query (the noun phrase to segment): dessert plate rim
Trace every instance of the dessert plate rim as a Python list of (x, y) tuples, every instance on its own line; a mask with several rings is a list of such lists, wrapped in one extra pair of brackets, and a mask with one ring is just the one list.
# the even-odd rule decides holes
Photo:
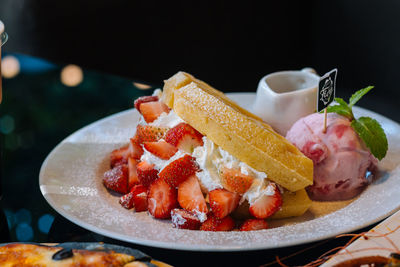
[[(172, 229), (171, 223), (153, 219), (145, 213), (136, 213), (124, 209), (118, 203), (118, 196), (109, 193), (101, 184), (101, 174), (107, 167), (107, 153), (127, 142), (139, 117), (138, 111), (132, 109), (120, 112), (101, 119), (71, 134), (53, 149), (42, 164), (39, 176), (40, 189), (47, 202), (61, 215), (77, 225), (99, 234), (123, 241), (149, 246), (170, 249), (194, 251), (239, 251), (269, 249), (297, 245), (333, 237), (346, 232), (351, 232), (366, 227), (383, 219), (397, 211), (400, 206), (400, 194), (396, 194), (400, 188), (400, 136), (400, 125), (384, 116), (356, 106), (354, 110), (356, 116), (360, 115), (373, 116), (382, 124), (388, 136), (390, 149), (383, 165), (384, 176), (375, 182), (357, 198), (346, 206), (331, 213), (304, 221), (298, 221), (291, 219), (279, 220), (282, 226), (265, 230), (246, 232), (209, 232)], [(248, 109), (255, 98), (255, 93), (227, 93), (227, 96)]]

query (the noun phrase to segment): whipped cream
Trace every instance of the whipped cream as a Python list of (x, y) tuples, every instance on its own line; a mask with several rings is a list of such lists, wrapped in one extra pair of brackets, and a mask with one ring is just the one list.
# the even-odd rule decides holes
[(169, 113), (163, 112), (156, 120), (149, 124), (150, 125), (160, 127), (168, 127), (172, 128), (179, 124), (180, 123), (185, 122), (172, 110), (171, 109)]
[(159, 171), (161, 171), (168, 165), (173, 161), (178, 159), (188, 154), (180, 150), (177, 151), (170, 159), (166, 160), (161, 159), (154, 155), (148, 151), (143, 147), (144, 152), (140, 159), (140, 161), (145, 161), (149, 163), (150, 164), (154, 164), (154, 168), (158, 170)]
[(203, 138), (203, 146), (199, 146), (195, 148), (192, 156), (195, 157), (197, 162), (202, 170), (201, 172), (196, 173), (203, 187), (210, 191), (219, 188), (223, 188), (219, 175), (220, 169), (223, 167), (239, 169), (243, 174), (251, 176), (255, 178), (251, 187), (242, 197), (240, 203), (247, 199), (251, 205), (254, 201), (263, 194), (270, 195), (274, 195), (274, 190), (267, 179), (267, 175), (252, 168), (245, 163), (240, 161), (232, 155), (215, 144), (205, 136)]
[[(255, 177), (252, 185), (246, 193), (241, 197), (240, 204), (246, 199), (251, 204), (263, 194), (269, 195), (273, 195), (274, 191), (272, 186), (267, 179), (267, 173), (257, 171), (245, 163), (240, 161), (232, 155), (215, 144), (205, 136), (203, 138), (203, 146), (199, 146), (195, 148), (191, 156), (195, 158), (202, 171), (196, 173), (203, 188), (209, 191), (220, 188), (223, 188), (219, 175), (220, 169), (223, 167), (239, 169), (243, 174)], [(161, 159), (151, 153), (144, 148), (144, 152), (140, 160), (144, 160), (151, 164), (153, 164), (158, 171), (162, 171), (167, 165), (173, 161), (186, 155), (187, 153), (180, 150), (172, 157), (168, 160)], [(157, 127), (167, 127), (172, 128), (180, 123), (185, 122), (172, 110), (168, 113), (162, 113), (156, 120), (148, 124)], [(153, 94), (160, 97), (161, 91), (162, 90), (156, 89)], [(204, 220), (206, 218), (200, 218)]]

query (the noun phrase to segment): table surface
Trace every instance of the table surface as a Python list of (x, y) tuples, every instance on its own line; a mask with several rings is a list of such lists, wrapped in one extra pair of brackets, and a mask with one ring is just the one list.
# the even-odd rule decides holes
[[(42, 163), (50, 151), (67, 136), (86, 125), (97, 120), (131, 107), (134, 99), (140, 96), (149, 94), (160, 85), (147, 85), (143, 82), (89, 70), (83, 69), (83, 80), (77, 86), (69, 87), (63, 83), (79, 81), (81, 69), (53, 63), (23, 55), (9, 54), (2, 58), (7, 58), (8, 70), (3, 69), (3, 74), (9, 78), (3, 78), (3, 102), (0, 107), (0, 122), (2, 162), (2, 186), (3, 198), (1, 203), (8, 222), (10, 237), (0, 234), (0, 242), (15, 241), (45, 242), (96, 241), (123, 245), (139, 249), (155, 258), (177, 266), (189, 265), (194, 266), (218, 266), (222, 264), (232, 266), (269, 266), (276, 265), (276, 256), (286, 265), (304, 265), (314, 260), (327, 251), (345, 244), (350, 239), (345, 237), (330, 239), (302, 245), (277, 249), (243, 252), (193, 252), (162, 249), (126, 243), (93, 233), (78, 226), (64, 218), (51, 208), (40, 193), (38, 182), (39, 171)], [(367, 231), (371, 226), (358, 232)]]

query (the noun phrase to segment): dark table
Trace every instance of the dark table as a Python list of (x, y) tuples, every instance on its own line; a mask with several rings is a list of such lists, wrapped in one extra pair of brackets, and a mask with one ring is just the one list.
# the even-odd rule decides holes
[[(245, 252), (220, 253), (180, 251), (156, 248), (126, 243), (97, 234), (84, 229), (65, 219), (50, 207), (41, 194), (39, 189), (38, 178), (40, 167), (45, 158), (52, 149), (67, 136), (90, 123), (107, 116), (132, 107), (132, 101), (139, 96), (151, 94), (152, 90), (162, 84), (144, 85), (143, 81), (137, 81), (94, 71), (83, 69), (83, 79), (79, 84), (80, 69), (72, 67), (63, 84), (61, 73), (66, 67), (23, 55), (15, 55), (7, 54), (7, 69), (3, 69), (4, 78), (3, 83), (4, 100), (0, 107), (0, 122), (2, 161), (2, 189), (3, 193), (2, 206), (7, 219), (10, 236), (5, 233), (1, 234), (0, 242), (14, 241), (53, 242), (84, 241), (98, 241), (128, 246), (139, 249), (155, 258), (177, 266), (267, 266), (276, 264), (275, 258), (279, 257), (285, 265), (304, 265), (316, 259), (330, 249), (344, 245), (350, 238), (335, 238), (307, 244), (285, 248)], [(75, 81), (78, 85), (70, 87), (64, 84)], [(389, 114), (388, 107), (381, 103), (381, 107)], [(359, 231), (366, 231), (369, 227)], [(376, 108), (373, 102), (369, 103)]]

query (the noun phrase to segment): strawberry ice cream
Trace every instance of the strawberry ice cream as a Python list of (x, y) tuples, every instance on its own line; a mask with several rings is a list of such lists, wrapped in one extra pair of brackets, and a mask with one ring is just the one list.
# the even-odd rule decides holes
[(365, 146), (363, 142), (352, 128), (348, 119), (335, 113), (329, 113), (327, 119), (327, 132), (323, 133), (324, 114), (314, 113), (297, 121), (288, 132), (286, 138), (296, 146), (308, 157), (313, 160), (314, 166), (314, 184), (306, 189), (313, 200), (327, 201), (344, 200), (352, 198), (360, 194), (371, 181), (373, 171), (376, 169), (377, 160)]

